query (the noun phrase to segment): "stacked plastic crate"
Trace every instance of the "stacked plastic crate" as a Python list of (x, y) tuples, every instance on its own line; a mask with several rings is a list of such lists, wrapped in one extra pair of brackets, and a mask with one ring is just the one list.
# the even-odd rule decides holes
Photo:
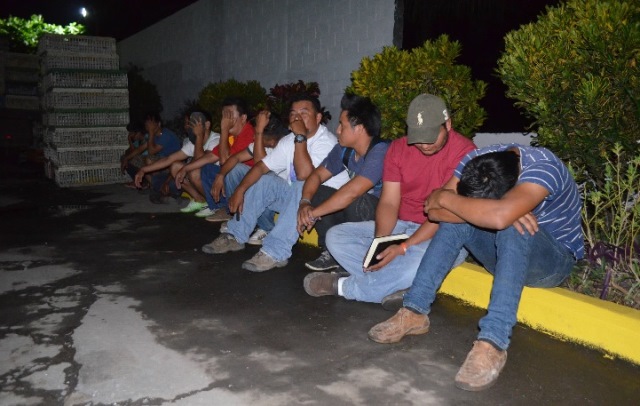
[(129, 104), (126, 72), (119, 70), (119, 58), (116, 52), (115, 39), (106, 37), (47, 35), (40, 39), (38, 51), (41, 56), (42, 78), (41, 82), (43, 118), (46, 164), (44, 173), (61, 187), (117, 183), (127, 180), (120, 170), (120, 157), (128, 147), (126, 126), (129, 120)]

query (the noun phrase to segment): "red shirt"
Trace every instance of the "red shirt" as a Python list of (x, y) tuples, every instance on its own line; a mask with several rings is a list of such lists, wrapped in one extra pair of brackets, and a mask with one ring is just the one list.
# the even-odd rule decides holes
[[(250, 123), (246, 123), (242, 130), (236, 137), (230, 136), (230, 156), (246, 149), (254, 140), (255, 131), (253, 127)], [(217, 156), (219, 156), (219, 144), (211, 152)], [(253, 166), (255, 161), (250, 160), (243, 163), (249, 166)]]
[(426, 156), (414, 146), (408, 145), (406, 136), (393, 141), (389, 147), (384, 161), (383, 182), (400, 182), (400, 204), (398, 216), (400, 220), (410, 221), (421, 224), (428, 218), (424, 213), (424, 202), (433, 190), (441, 187), (451, 178), (456, 167), (465, 155), (476, 148), (472, 141), (451, 129), (448, 140), (443, 149), (431, 156)]

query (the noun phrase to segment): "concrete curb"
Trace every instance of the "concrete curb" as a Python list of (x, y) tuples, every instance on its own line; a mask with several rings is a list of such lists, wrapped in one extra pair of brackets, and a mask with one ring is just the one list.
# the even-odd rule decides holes
[[(518, 314), (518, 321), (534, 329), (551, 335), (557, 338), (574, 342), (603, 351), (609, 357), (619, 357), (636, 364), (640, 365), (640, 311), (634, 309), (573, 292), (562, 288), (524, 288)], [(492, 277), (484, 268), (470, 263), (465, 263), (451, 271), (443, 283), (439, 292), (456, 297), (474, 306), (487, 309), (491, 289)], [(317, 233), (313, 230), (299, 240), (304, 243), (317, 246)]]

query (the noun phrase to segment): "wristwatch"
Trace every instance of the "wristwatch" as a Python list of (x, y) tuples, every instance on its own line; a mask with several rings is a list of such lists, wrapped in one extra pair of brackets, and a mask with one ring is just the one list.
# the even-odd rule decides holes
[(307, 137), (305, 135), (301, 134), (295, 134), (295, 138), (294, 139), (295, 143), (302, 143), (307, 141)]

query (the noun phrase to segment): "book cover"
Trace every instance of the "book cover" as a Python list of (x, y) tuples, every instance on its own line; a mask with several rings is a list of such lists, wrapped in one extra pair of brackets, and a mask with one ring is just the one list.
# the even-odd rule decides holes
[(379, 237), (374, 238), (370, 246), (364, 259), (363, 266), (365, 269), (378, 263), (380, 261), (375, 257), (391, 245), (395, 244), (399, 244), (406, 240), (410, 237), (405, 234), (394, 234), (396, 235), (391, 235)]

